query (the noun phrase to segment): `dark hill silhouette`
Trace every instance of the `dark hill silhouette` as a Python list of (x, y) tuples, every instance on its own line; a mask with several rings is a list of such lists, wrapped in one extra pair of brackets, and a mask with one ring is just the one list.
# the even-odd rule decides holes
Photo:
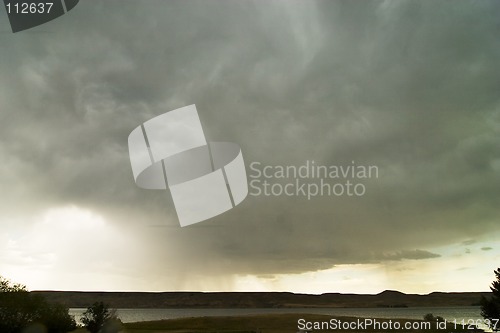
[(402, 296), (407, 295), (399, 291), (391, 290), (386, 290), (382, 292), (376, 295), (379, 296)]
[(212, 292), (208, 293), (198, 292), (87, 292), (65, 291), (33, 291), (33, 293), (43, 295), (47, 300), (62, 303), (68, 307), (79, 308), (85, 308), (97, 301), (103, 301), (113, 308), (268, 308), (287, 307), (291, 308), (304, 307), (418, 307), (433, 306), (438, 307), (479, 305), (480, 296), (491, 296), (489, 292), (461, 292), (454, 293), (434, 292), (426, 295), (408, 294), (388, 290), (375, 295), (365, 294), (351, 294), (329, 293), (319, 295), (297, 294), (286, 292)]

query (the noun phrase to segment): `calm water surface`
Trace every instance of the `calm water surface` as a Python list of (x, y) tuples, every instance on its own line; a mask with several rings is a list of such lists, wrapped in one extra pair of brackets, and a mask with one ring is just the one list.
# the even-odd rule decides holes
[[(423, 319), (424, 314), (431, 313), (437, 316), (441, 316), (449, 321), (457, 320), (457, 322), (464, 320), (481, 320), (480, 308), (476, 306), (472, 307), (438, 307), (392, 308), (319, 308), (315, 309), (307, 308), (281, 309), (270, 308), (232, 309), (117, 309), (117, 316), (124, 322), (130, 322), (147, 321), (188, 317), (219, 316), (234, 316), (256, 314), (302, 313), (315, 314), (322, 314), (336, 316), (350, 316), (364, 318), (388, 318)], [(78, 321), (85, 309), (72, 308), (70, 312)]]

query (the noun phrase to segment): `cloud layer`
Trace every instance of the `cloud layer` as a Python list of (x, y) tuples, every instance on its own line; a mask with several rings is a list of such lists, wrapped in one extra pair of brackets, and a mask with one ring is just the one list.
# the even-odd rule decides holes
[[(100, 269), (105, 276), (138, 277), (146, 274), (149, 285), (173, 290), (203, 275), (223, 283), (226, 276), (299, 273), (331, 268), (340, 264), (377, 263), (394, 260), (438, 258), (429, 248), (457, 243), (499, 231), (500, 115), (498, 88), (500, 84), (499, 3), (495, 1), (379, 1), (361, 2), (333, 1), (233, 1), (94, 1), (80, 3), (74, 10), (49, 24), (18, 34), (1, 33), (0, 76), (0, 210), (0, 235), (13, 243), (45, 222), (36, 219), (52, 209), (77, 206), (104, 219), (104, 233), (127, 240), (116, 245), (131, 260)], [(128, 158), (127, 136), (134, 127), (163, 112), (196, 103), (207, 139), (237, 142), (242, 148), (247, 167), (253, 160), (270, 165), (297, 165), (311, 159), (323, 164), (347, 165), (352, 162), (379, 166), (380, 176), (367, 182), (367, 194), (361, 198), (325, 197), (310, 199), (285, 197), (250, 197), (234, 210), (197, 226), (180, 229), (169, 193), (142, 190), (134, 185)], [(84, 250), (63, 245), (46, 253), (68, 251), (79, 257)], [(70, 259), (62, 256), (55, 267), (68, 272)], [(97, 249), (110, 250), (103, 240), (96, 242)], [(81, 265), (91, 265), (93, 257), (83, 256)], [(42, 237), (59, 237), (57, 230)]]

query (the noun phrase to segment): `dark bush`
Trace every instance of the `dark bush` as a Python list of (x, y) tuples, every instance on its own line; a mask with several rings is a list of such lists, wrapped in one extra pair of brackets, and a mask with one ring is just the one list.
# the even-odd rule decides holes
[(10, 281), (0, 277), (0, 332), (5, 333), (34, 332), (59, 333), (66, 333), (76, 329), (76, 323), (73, 317), (69, 315), (67, 308), (59, 304), (48, 303), (42, 296), (32, 294), (27, 290), (25, 286), (18, 284), (12, 284)]
[(489, 321), (490, 325), (490, 329), (494, 331), (500, 331), (500, 322), (499, 324), (500, 316), (500, 267), (494, 271), (496, 279), (492, 284), (490, 288), (492, 292), (492, 297), (488, 299), (484, 297), (481, 298), (481, 314), (485, 319)]

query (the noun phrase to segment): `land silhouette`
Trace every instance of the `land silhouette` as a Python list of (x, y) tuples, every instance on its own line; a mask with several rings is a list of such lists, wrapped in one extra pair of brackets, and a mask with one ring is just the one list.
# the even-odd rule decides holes
[(412, 307), (424, 307), (479, 306), (482, 297), (491, 297), (492, 292), (434, 292), (426, 295), (412, 294), (407, 294), (397, 291), (388, 290), (377, 294), (353, 294), (327, 293), (319, 295), (289, 293), (289, 292), (135, 292), (89, 292), (67, 291), (33, 291), (32, 293), (45, 297), (48, 301), (60, 303), (71, 308), (86, 308), (97, 300), (103, 301), (112, 308), (283, 308), (305, 308), (326, 307), (339, 308)]

